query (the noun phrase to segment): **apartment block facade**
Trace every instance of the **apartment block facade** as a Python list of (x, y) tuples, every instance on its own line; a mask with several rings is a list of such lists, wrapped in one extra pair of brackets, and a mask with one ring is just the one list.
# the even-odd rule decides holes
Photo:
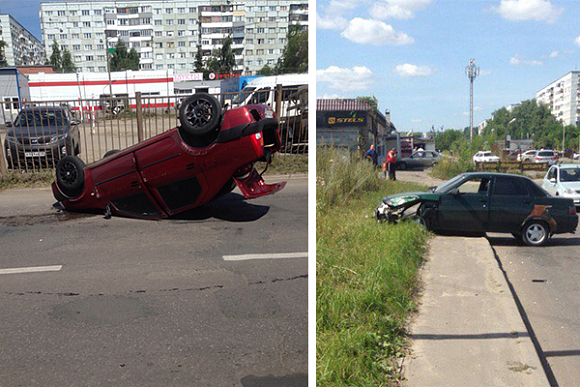
[(552, 114), (565, 125), (580, 125), (580, 71), (572, 71), (558, 79), (536, 93), (536, 98), (537, 102), (549, 106)]
[(50, 55), (52, 43), (56, 40), (62, 49), (66, 48), (72, 53), (75, 64), (80, 70), (88, 72), (102, 72), (107, 70), (107, 49), (115, 46), (120, 38), (129, 48), (134, 48), (140, 54), (140, 70), (173, 70), (177, 74), (193, 72), (196, 53), (199, 46), (205, 59), (221, 47), (226, 37), (231, 36), (238, 71), (245, 75), (254, 74), (266, 64), (274, 65), (282, 54), (285, 46), (289, 24), (299, 22), (307, 28), (308, 7), (306, 0), (252, 0), (244, 2), (227, 0), (178, 0), (174, 1), (152, 0), (128, 1), (78, 1), (41, 3), (41, 25), (46, 52)]
[(43, 65), (46, 60), (45, 50), (43, 44), (10, 15), (3, 13), (0, 17), (0, 39), (6, 42), (5, 52), (6, 60), (9, 66), (24, 66)]

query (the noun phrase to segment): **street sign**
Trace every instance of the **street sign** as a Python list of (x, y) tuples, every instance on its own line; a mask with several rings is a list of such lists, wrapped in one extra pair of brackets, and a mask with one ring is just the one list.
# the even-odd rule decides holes
[(115, 52), (116, 50), (116, 48), (114, 47), (112, 48), (108, 48), (108, 52), (111, 53)]

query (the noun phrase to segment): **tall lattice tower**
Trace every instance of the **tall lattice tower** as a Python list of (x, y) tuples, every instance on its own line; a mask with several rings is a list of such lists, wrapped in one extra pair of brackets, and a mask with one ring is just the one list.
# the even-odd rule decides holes
[(470, 59), (470, 64), (466, 68), (466, 73), (470, 81), (470, 142), (473, 138), (473, 86), (475, 78), (479, 75), (480, 70), (478, 66), (475, 65), (475, 59)]

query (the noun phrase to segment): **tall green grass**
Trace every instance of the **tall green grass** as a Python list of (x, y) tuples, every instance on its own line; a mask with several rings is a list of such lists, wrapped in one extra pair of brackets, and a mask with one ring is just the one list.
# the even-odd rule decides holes
[(317, 150), (317, 385), (322, 387), (339, 386), (387, 386), (396, 385), (398, 379), (396, 358), (401, 356), (405, 342), (405, 322), (408, 315), (415, 307), (414, 299), (417, 292), (417, 270), (421, 264), (429, 234), (418, 225), (411, 223), (397, 225), (379, 224), (372, 218), (372, 212), (383, 196), (397, 192), (416, 191), (425, 188), (414, 184), (398, 182), (387, 182), (376, 179), (376, 173), (369, 164), (353, 156), (343, 154), (333, 149)]

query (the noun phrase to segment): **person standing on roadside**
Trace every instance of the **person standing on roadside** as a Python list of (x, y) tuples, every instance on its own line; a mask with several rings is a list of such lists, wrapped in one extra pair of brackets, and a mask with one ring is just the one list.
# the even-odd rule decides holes
[(389, 176), (389, 179), (394, 180), (396, 180), (396, 173), (395, 175), (396, 170), (397, 154), (395, 148), (393, 148), (387, 153), (386, 160), (387, 168)]
[(376, 169), (378, 165), (378, 155), (373, 144), (371, 144), (369, 150), (366, 152), (365, 157), (371, 161), (373, 165), (374, 168)]

